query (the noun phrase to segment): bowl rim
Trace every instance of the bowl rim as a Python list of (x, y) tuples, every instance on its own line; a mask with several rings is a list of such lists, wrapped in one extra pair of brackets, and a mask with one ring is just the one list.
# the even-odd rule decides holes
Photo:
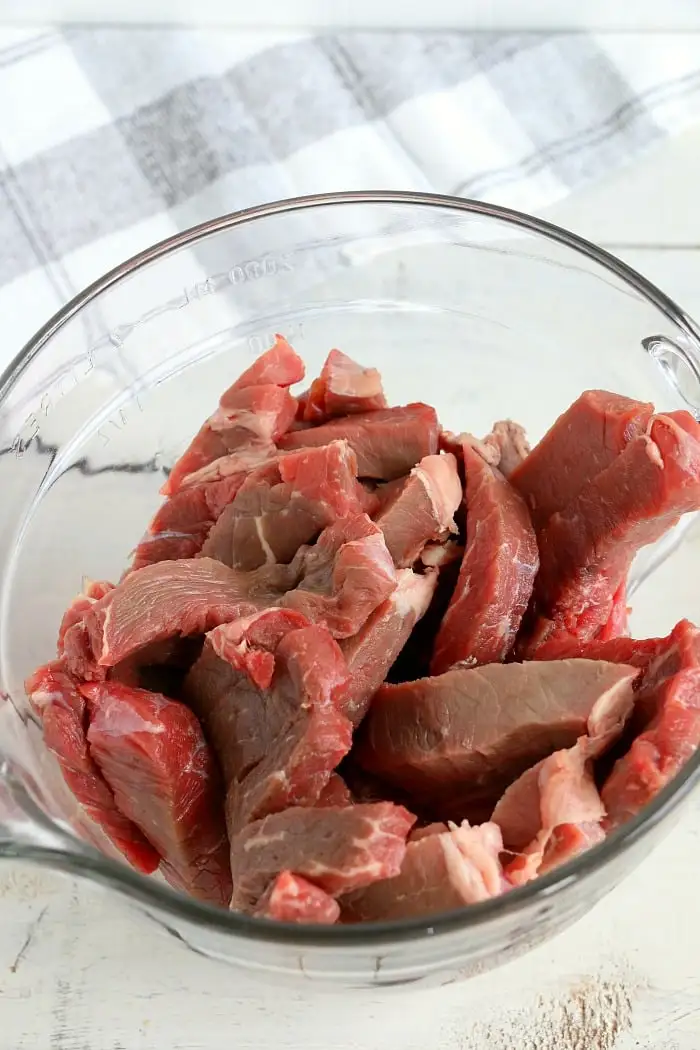
[[(631, 848), (675, 811), (700, 781), (700, 751), (696, 752), (667, 786), (642, 811), (595, 846), (554, 871), (501, 896), (452, 911), (411, 919), (343, 926), (315, 926), (256, 919), (191, 899), (105, 856), (60, 828), (46, 815), (23, 786), (15, 781), (14, 788), (27, 815), (54, 835), (62, 845), (0, 844), (0, 855), (20, 857), (102, 883), (147, 908), (154, 919), (151, 909), (202, 927), (256, 941), (311, 948), (370, 948), (469, 931), (514, 914), (527, 905), (548, 904), (576, 883), (588, 879)], [(558, 243), (594, 261), (641, 294), (688, 337), (700, 361), (700, 327), (677, 303), (632, 267), (596, 244), (555, 224), (511, 208), (456, 196), (410, 191), (368, 190), (316, 194), (283, 199), (219, 216), (171, 236), (138, 253), (95, 280), (63, 306), (31, 338), (0, 374), (0, 405), (43, 347), (73, 318), (100, 295), (133, 274), (168, 255), (224, 231), (264, 218), (320, 207), (344, 205), (400, 205), (449, 210), (492, 219)]]

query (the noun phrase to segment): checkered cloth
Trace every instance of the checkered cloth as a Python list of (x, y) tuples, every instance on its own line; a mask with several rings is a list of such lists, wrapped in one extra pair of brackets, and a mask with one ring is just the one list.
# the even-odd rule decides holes
[(683, 128), (700, 114), (700, 49), (694, 36), (361, 33), (315, 36), (288, 33), (126, 29), (0, 30), (0, 313), (3, 325), (2, 365), (57, 308), (95, 277), (145, 246), (210, 217), (271, 199), (328, 190), (382, 188), (436, 190), (537, 210), (639, 155), (647, 146)]

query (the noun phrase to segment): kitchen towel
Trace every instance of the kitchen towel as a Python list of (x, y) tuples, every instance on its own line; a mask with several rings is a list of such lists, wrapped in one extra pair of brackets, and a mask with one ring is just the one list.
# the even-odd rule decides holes
[(97, 276), (144, 247), (209, 217), (278, 198), (321, 191), (378, 188), (435, 190), (538, 211), (591, 180), (630, 162), (655, 142), (686, 127), (700, 115), (700, 50), (697, 36), (685, 35), (362, 32), (326, 34), (64, 27), (40, 29), (0, 29), (0, 315), (3, 319), (3, 365), (56, 309)]

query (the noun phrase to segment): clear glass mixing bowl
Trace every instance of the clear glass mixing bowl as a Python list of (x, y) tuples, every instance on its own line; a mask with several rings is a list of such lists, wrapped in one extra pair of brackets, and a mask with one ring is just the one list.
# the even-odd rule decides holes
[[(445, 427), (482, 434), (499, 418), (517, 418), (535, 439), (585, 387), (604, 387), (655, 403), (661, 409), (700, 406), (700, 335), (694, 323), (657, 288), (606, 252), (546, 222), (483, 204), (437, 196), (367, 192), (291, 200), (217, 219), (148, 250), (96, 282), (45, 325), (0, 378), (0, 687), (6, 699), (0, 711), (0, 857), (28, 859), (108, 888), (197, 951), (260, 972), (356, 986), (449, 981), (502, 963), (577, 920), (639, 862), (669, 825), (700, 774), (699, 754), (645, 812), (595, 849), (555, 873), (499, 899), (427, 920), (342, 928), (295, 927), (247, 919), (185, 899), (157, 880), (138, 876), (117, 858), (86, 845), (72, 829), (81, 819), (27, 709), (22, 683), (29, 670), (52, 656), (60, 614), (81, 587), (82, 577), (116, 578), (157, 505), (163, 475), (234, 377), (281, 332), (298, 349), (313, 376), (333, 345), (381, 370), (392, 403), (421, 400), (435, 405)], [(633, 571), (634, 633), (664, 633), (683, 615), (700, 622), (700, 592), (696, 584), (700, 555), (694, 522), (688, 521), (660, 546), (643, 553)]]

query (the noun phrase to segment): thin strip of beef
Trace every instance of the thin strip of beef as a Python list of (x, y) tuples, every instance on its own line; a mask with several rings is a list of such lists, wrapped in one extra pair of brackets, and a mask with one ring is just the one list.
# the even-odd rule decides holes
[(553, 514), (564, 509), (598, 473), (608, 468), (631, 441), (643, 434), (654, 411), (653, 405), (601, 390), (588, 390), (583, 393), (558, 419), (522, 463), (510, 476), (511, 482), (525, 498), (537, 531), (543, 528)]
[(386, 802), (373, 804), (320, 808), (291, 808), (251, 824), (241, 833), (231, 838), (231, 867), (234, 885), (232, 909), (244, 911), (253, 910), (274, 879), (284, 870), (308, 879), (335, 898), (381, 879), (390, 878), (399, 873), (406, 851), (406, 837), (416, 818), (402, 807)]
[(90, 721), (87, 737), (91, 755), (112, 790), (118, 807), (143, 833), (162, 857), (161, 872), (169, 883), (198, 899), (227, 906), (231, 895), (229, 848), (224, 818), (223, 789), (218, 769), (195, 716), (182, 704), (159, 694), (111, 682), (81, 685), (80, 690), (88, 702)]
[(500, 472), (489, 464), (478, 442), (466, 437), (462, 443), (466, 477), (465, 501), (467, 521), (466, 545), (457, 585), (436, 638), (430, 672), (437, 675), (459, 662), (471, 666), (502, 661), (510, 651), (531, 596), (539, 561), (537, 542), (525, 502)]
[(433, 541), (442, 541), (458, 531), (453, 516), (462, 502), (462, 488), (455, 457), (448, 453), (424, 457), (405, 479), (397, 483), (390, 497), (383, 505), (375, 520), (382, 530), (389, 551), (398, 569), (413, 566), (427, 544)]
[(399, 875), (378, 882), (341, 898), (343, 920), (353, 922), (386, 921), (434, 914), (460, 908), (500, 895), (506, 887), (500, 857), (503, 847), (499, 828), (493, 822), (471, 827), (466, 822), (443, 831), (439, 829), (410, 839)]
[(135, 824), (119, 809), (112, 791), (90, 753), (87, 740), (88, 714), (85, 699), (78, 688), (78, 683), (66, 670), (62, 661), (55, 661), (37, 669), (26, 681), (25, 688), (31, 706), (41, 718), (45, 745), (56, 757), (64, 780), (87, 815), (107, 836), (133, 867), (146, 874), (154, 872), (159, 866), (160, 856)]
[(657, 416), (649, 422), (648, 433), (634, 439), (608, 468), (589, 481), (563, 512), (554, 514), (539, 536), (541, 563), (533, 597), (539, 617), (524, 644), (524, 655), (531, 656), (543, 642), (564, 632), (584, 640), (594, 638), (610, 617), (616, 593), (625, 580), (633, 558), (642, 547), (658, 540), (685, 513), (700, 509), (700, 426), (694, 436), (669, 417)]
[(266, 891), (253, 911), (254, 916), (282, 922), (333, 925), (340, 917), (340, 906), (336, 900), (319, 887), (300, 876), (288, 871), (282, 871)]
[(114, 585), (106, 581), (85, 581), (83, 592), (72, 601), (63, 616), (59, 628), (57, 643), (57, 654), (59, 658), (65, 658), (66, 669), (83, 678), (102, 677), (103, 673), (95, 668), (89, 635), (85, 622), (85, 615), (94, 604), (114, 589)]
[(289, 563), (302, 545), (310, 543), (323, 528), (342, 518), (363, 513), (367, 495), (356, 479), (357, 465), (355, 457), (347, 442), (337, 441), (329, 445), (287, 454), (251, 473), (212, 529), (202, 551), (203, 555), (215, 558), (232, 567), (251, 570), (270, 563)]
[(436, 677), (394, 686), (384, 685), (374, 697), (359, 740), (353, 752), (360, 764), (372, 773), (411, 792), (423, 804), (433, 807), (456, 806), (463, 796), (473, 805), (477, 799), (491, 799), (491, 807), (508, 784), (526, 769), (555, 750), (571, 746), (586, 732), (591, 717), (604, 718), (609, 710), (632, 709), (635, 668), (581, 659), (549, 663), (495, 664), (473, 669), (457, 669)]
[(409, 568), (397, 571), (397, 587), (389, 597), (374, 611), (356, 634), (341, 640), (340, 646), (347, 662), (349, 675), (347, 692), (343, 699), (343, 710), (355, 727), (361, 722), (372, 698), (406, 644), (415, 626), (430, 606), (438, 581), (438, 572), (433, 570), (419, 576)]
[(315, 545), (302, 547), (289, 567), (290, 575), (298, 581), (293, 589), (288, 590), (279, 601), (281, 605), (301, 612), (312, 622), (325, 625), (335, 638), (349, 638), (356, 634), (374, 611), (393, 593), (397, 586), (397, 574), (380, 529), (365, 513), (339, 521), (324, 530)]
[(346, 687), (347, 667), (338, 645), (324, 628), (311, 626), (301, 616), (282, 609), (272, 609), (251, 620), (242, 635), (240, 623), (223, 625), (211, 633), (204, 651), (185, 681), (184, 697), (200, 719), (222, 766), (227, 789), (227, 810), (230, 829), (292, 805), (314, 805), (338, 764), (351, 747), (351, 725), (337, 706), (336, 695)]
[(316, 424), (322, 423), (333, 417), (367, 412), (388, 407), (380, 375), (376, 368), (365, 368), (337, 349), (332, 349), (328, 356), (318, 379), (314, 380), (305, 398), (303, 420)]
[(421, 402), (402, 407), (390, 408), (332, 420), (318, 427), (289, 431), (278, 440), (279, 448), (287, 450), (324, 445), (338, 439), (347, 440), (357, 456), (359, 477), (381, 480), (390, 480), (402, 477), (426, 456), (437, 453), (439, 428), (435, 410)]
[(700, 746), (700, 667), (680, 671), (664, 679), (656, 694), (656, 712), (647, 727), (633, 742), (628, 752), (617, 761), (601, 792), (607, 813), (606, 828), (614, 829), (633, 817), (657, 795), (677, 774)]
[(264, 354), (221, 396), (217, 410), (203, 425), (186, 450), (176, 463), (161, 490), (163, 495), (172, 495), (180, 489), (186, 477), (223, 456), (240, 449), (259, 448), (263, 450), (285, 433), (296, 417), (297, 403), (287, 388), (304, 377), (303, 362), (281, 336), (277, 336), (275, 345)]

